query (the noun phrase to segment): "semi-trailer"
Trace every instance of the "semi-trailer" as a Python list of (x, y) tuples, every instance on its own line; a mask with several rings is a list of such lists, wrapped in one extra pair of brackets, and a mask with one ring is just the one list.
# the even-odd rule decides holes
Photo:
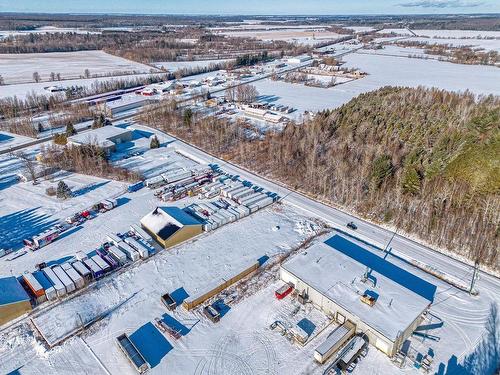
[(77, 289), (83, 288), (85, 285), (85, 281), (81, 275), (68, 263), (64, 263), (60, 266), (72, 281)]
[(143, 229), (137, 225), (136, 224), (132, 224), (130, 227), (130, 230), (140, 237), (144, 239), (146, 241), (150, 243), (152, 243), (153, 240), (151, 236)]
[(120, 266), (118, 262), (110, 255), (109, 254), (107, 255), (102, 256), (102, 259), (112, 268), (110, 269), (115, 269), (119, 267)]
[(96, 279), (104, 275), (104, 272), (98, 265), (94, 260), (90, 259), (85, 259), (84, 261), (83, 259), (83, 264), (90, 270), (93, 276), (93, 278), (97, 278)]
[(257, 196), (251, 200), (249, 200), (244, 204), (248, 207), (267, 198), (270, 198), (265, 194), (259, 194), (261, 195)]
[(57, 294), (55, 289), (52, 284), (46, 276), (42, 271), (36, 271), (31, 275), (39, 282), (43, 289), (44, 289), (47, 300), (52, 301), (57, 299)]
[(144, 186), (144, 182), (142, 181), (140, 181), (133, 184), (129, 185), (127, 189), (129, 193), (135, 192), (143, 188)]
[(83, 260), (88, 258), (88, 255), (82, 251), (77, 251), (75, 255), (75, 258), (80, 261), (84, 261)]
[(107, 240), (113, 244), (117, 245), (118, 243), (122, 242), (122, 239), (115, 234), (113, 233), (111, 233), (107, 235)]
[(108, 252), (110, 256), (114, 258), (117, 262), (121, 264), (125, 264), (127, 260), (127, 257), (125, 253), (116, 246), (115, 245), (111, 245), (108, 249)]
[(102, 257), (96, 254), (97, 255), (92, 256), (91, 258), (103, 271), (105, 273), (111, 270), (111, 266), (107, 263), (106, 263)]
[(67, 295), (68, 294), (73, 292), (76, 290), (76, 286), (70, 278), (64, 271), (60, 266), (53, 266), (52, 269), (56, 275), (63, 284), (66, 290)]
[(123, 240), (139, 253), (141, 258), (146, 259), (149, 255), (149, 251), (147, 247), (143, 244), (132, 237), (128, 237)]
[(232, 199), (236, 201), (238, 201), (244, 199), (244, 198), (256, 193), (253, 189), (245, 187), (245, 189), (238, 192), (229, 196)]
[(117, 343), (119, 347), (138, 372), (142, 374), (148, 370), (149, 366), (144, 357), (130, 339), (126, 333), (125, 333), (117, 337)]
[(235, 200), (240, 204), (246, 205), (246, 203), (251, 201), (256, 198), (263, 195), (262, 193), (258, 192), (253, 192), (253, 193), (244, 197)]
[(77, 260), (72, 262), (71, 261), (71, 265), (78, 273), (83, 278), (85, 283), (91, 282), (92, 278), (92, 273), (81, 261)]
[(131, 261), (135, 261), (139, 259), (140, 257), (139, 252), (135, 250), (128, 244), (124, 242), (121, 242), (116, 245), (121, 249), (119, 250), (121, 250), (126, 254), (127, 258), (131, 260)]
[(355, 326), (351, 321), (346, 321), (343, 325), (336, 327), (323, 343), (318, 346), (314, 353), (314, 359), (318, 362), (322, 364), (326, 362), (331, 356), (337, 352), (340, 348), (348, 339), (354, 335), (355, 331)]
[(66, 295), (66, 289), (64, 285), (59, 279), (51, 268), (47, 267), (42, 269), (42, 271), (48, 279), (52, 284), (56, 292), (57, 296), (58, 297), (62, 297)]
[(24, 282), (34, 297), (34, 298), (38, 304), (39, 303), (44, 302), (47, 298), (45, 294), (45, 290), (44, 289), (40, 283), (34, 276), (34, 275), (28, 272), (27, 272), (22, 275)]

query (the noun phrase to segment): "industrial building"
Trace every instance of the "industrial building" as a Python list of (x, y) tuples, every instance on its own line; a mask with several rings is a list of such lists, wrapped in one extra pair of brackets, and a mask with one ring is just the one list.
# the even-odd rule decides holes
[(328, 315), (333, 316), (340, 325), (349, 320), (356, 326), (356, 332), (363, 332), (368, 338), (370, 343), (390, 357), (394, 355), (423, 319), (423, 314), (431, 305), (436, 290), (436, 286), (391, 263), (374, 253), (340, 235), (336, 235), (324, 242), (314, 245), (283, 264), (280, 269), (280, 279), (293, 285), (297, 293), (305, 297)]
[(108, 153), (115, 151), (117, 144), (128, 142), (132, 140), (132, 131), (129, 129), (112, 126), (106, 126), (82, 133), (81, 133), (68, 137), (68, 144), (79, 146), (91, 144), (95, 144), (104, 149)]
[(130, 95), (119, 97), (119, 99), (110, 101), (103, 102), (99, 108), (104, 111), (106, 115), (112, 118), (121, 113), (133, 110), (138, 109), (150, 103), (150, 99), (146, 98), (141, 95), (130, 94)]
[(202, 223), (178, 207), (158, 207), (140, 220), (142, 226), (162, 247), (167, 248), (174, 246), (195, 236), (202, 233)]
[(12, 276), (11, 277), (1, 278), (0, 281), (0, 326), (32, 310), (29, 296), (16, 277)]

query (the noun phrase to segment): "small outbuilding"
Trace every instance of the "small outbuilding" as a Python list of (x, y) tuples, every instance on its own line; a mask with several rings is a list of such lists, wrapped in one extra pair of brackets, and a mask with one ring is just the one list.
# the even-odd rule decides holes
[(167, 248), (174, 246), (195, 236), (202, 233), (202, 223), (194, 217), (189, 214), (185, 211), (177, 207), (158, 207), (141, 219), (141, 225), (162, 247)]
[(12, 276), (11, 277), (1, 278), (0, 281), (0, 326), (32, 310), (29, 296), (16, 277)]

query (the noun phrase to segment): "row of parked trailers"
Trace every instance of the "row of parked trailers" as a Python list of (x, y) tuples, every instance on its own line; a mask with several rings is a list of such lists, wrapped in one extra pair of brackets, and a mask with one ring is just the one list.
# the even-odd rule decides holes
[(80, 251), (75, 255), (75, 260), (51, 267), (46, 267), (32, 273), (26, 271), (22, 276), (25, 285), (34, 297), (37, 304), (47, 300), (51, 301), (65, 296), (82, 288), (94, 279), (98, 279), (107, 273), (123, 265), (128, 261), (135, 261), (141, 258), (147, 258), (154, 249), (147, 243), (151, 241), (150, 236), (137, 226), (133, 225), (130, 230), (140, 237), (139, 239), (130, 236), (123, 239), (113, 234), (108, 235), (109, 244), (96, 250), (96, 254), (89, 256), (85, 253)]
[(199, 177), (213, 172), (209, 166), (200, 166), (190, 170), (184, 169), (180, 169), (164, 173), (158, 176), (153, 177), (145, 181), (145, 186), (151, 189), (155, 189), (163, 186), (177, 182), (193, 177)]

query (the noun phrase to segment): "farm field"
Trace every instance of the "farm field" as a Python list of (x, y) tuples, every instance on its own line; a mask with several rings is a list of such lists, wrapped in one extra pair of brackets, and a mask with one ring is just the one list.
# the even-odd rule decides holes
[[(377, 89), (387, 85), (416, 87), (420, 86), (433, 87), (454, 91), (464, 91), (468, 90), (478, 95), (500, 94), (500, 89), (496, 83), (500, 78), (500, 72), (496, 67), (463, 65), (432, 60), (414, 59), (403, 57), (386, 56), (373, 54), (360, 53), (353, 53), (343, 57), (348, 68), (357, 68), (368, 73), (366, 77), (328, 89), (309, 87), (299, 84), (294, 84), (267, 79), (254, 83), (263, 99), (297, 108), (301, 111), (316, 111), (340, 106), (359, 94)], [(465, 77), (475, 76), (475, 85), (471, 87)], [(387, 47), (386, 51), (392, 51)]]
[[(22, 54), (0, 54), (0, 70), (4, 79), (6, 84), (26, 83), (33, 82), (33, 72), (39, 72), (42, 81), (50, 82), (50, 72), (60, 73), (62, 79), (68, 79), (83, 78), (85, 69), (89, 69), (90, 75), (114, 75), (128, 73), (149, 73), (152, 67), (108, 54), (102, 51), (81, 51), (77, 52)], [(1, 87), (0, 92), (5, 88)], [(45, 86), (51, 85), (46, 83)]]
[(181, 69), (198, 68), (206, 68), (213, 64), (218, 64), (233, 61), (232, 59), (222, 59), (218, 60), (204, 60), (196, 61), (168, 62), (170, 61), (162, 62), (155, 62), (151, 64), (159, 68), (165, 69), (171, 72), (177, 71)]

